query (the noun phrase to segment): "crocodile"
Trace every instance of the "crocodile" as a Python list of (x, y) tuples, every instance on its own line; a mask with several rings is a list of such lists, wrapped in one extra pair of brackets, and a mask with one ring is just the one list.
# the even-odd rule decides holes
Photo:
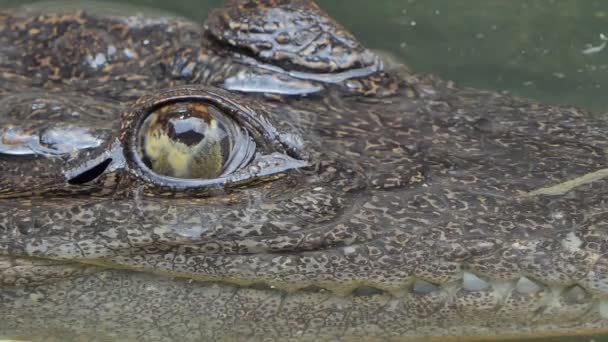
[(510, 95), (462, 87), (436, 76), (417, 73), (363, 46), (353, 35), (310, 0), (228, 0), (202, 24), (175, 17), (89, 13), (82, 11), (51, 13), (34, 9), (8, 9), (0, 13), (0, 337), (32, 341), (355, 341), (484, 340), (599, 334), (608, 332), (608, 123), (605, 118), (574, 107), (548, 105)]

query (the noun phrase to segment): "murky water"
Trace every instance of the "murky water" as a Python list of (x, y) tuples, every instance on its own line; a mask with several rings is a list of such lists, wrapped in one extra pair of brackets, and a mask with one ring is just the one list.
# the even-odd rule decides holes
[[(600, 112), (608, 112), (608, 98), (605, 94), (608, 84), (608, 47), (602, 48), (607, 41), (602, 39), (601, 34), (608, 36), (608, 2), (600, 0), (512, 0), (508, 1), (498, 0), (382, 0), (381, 5), (368, 0), (317, 0), (321, 5), (369, 46), (389, 52), (418, 71), (432, 72), (466, 85), (509, 92), (553, 103), (573, 104)], [(173, 12), (196, 20), (202, 20), (210, 8), (218, 4), (221, 0), (127, 0), (119, 3), (146, 6)], [(0, 6), (17, 5), (32, 1), (14, 0), (0, 0)], [(109, 9), (117, 5), (110, 1), (100, 1), (98, 7)]]
[(606, 43), (600, 36), (602, 32), (608, 36), (608, 2), (567, 0), (553, 1), (494, 0), (490, 1), (470, 0), (449, 1), (441, 0), (397, 0), (383, 1), (383, 6), (375, 6), (365, 0), (349, 1), (349, 5), (340, 7), (341, 1), (322, 1), (329, 11), (356, 32), (368, 45), (391, 52), (416, 70), (432, 72), (466, 85), (503, 91), (539, 99), (546, 102), (573, 104), (603, 112), (608, 112), (608, 98), (605, 94), (608, 83), (608, 49), (600, 49)]
[[(594, 0), (509, 0), (382, 0), (381, 3), (367, 0), (318, 0), (321, 6), (355, 33), (367, 46), (385, 51), (417, 71), (432, 72), (465, 85), (513, 93), (551, 103), (572, 104), (603, 113), (608, 112), (608, 98), (605, 94), (608, 86), (608, 1)], [(132, 5), (135, 12), (145, 5), (155, 10), (145, 10), (149, 13), (165, 11), (202, 21), (209, 9), (219, 4), (220, 0), (127, 0), (120, 3)], [(117, 3), (109, 1), (98, 1), (87, 6), (111, 12)], [(608, 338), (563, 338), (550, 341), (608, 341)], [(0, 0), (0, 7), (20, 5), (32, 1), (14, 0)], [(66, 1), (52, 1), (44, 6), (66, 7)], [(82, 6), (79, 1), (69, 1), (69, 6)]]

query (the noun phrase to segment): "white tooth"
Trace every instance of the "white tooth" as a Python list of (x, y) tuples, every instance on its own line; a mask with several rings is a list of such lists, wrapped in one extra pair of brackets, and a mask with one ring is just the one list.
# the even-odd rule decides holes
[(526, 277), (521, 277), (518, 281), (516, 285), (516, 291), (522, 294), (535, 294), (542, 290), (542, 288), (537, 284)]
[(464, 272), (463, 277), (463, 286), (464, 290), (469, 291), (484, 291), (490, 288), (490, 284), (473, 274), (468, 272)]
[(599, 312), (602, 318), (607, 319), (608, 319), (608, 300), (602, 300), (601, 302), (600, 300), (599, 311)]
[(419, 280), (414, 283), (412, 287), (412, 291), (417, 294), (423, 295), (437, 292), (440, 290), (439, 286), (430, 283), (423, 280)]

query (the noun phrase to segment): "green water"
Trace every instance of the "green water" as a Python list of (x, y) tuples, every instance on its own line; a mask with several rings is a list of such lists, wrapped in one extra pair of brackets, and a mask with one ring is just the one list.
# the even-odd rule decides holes
[[(551, 103), (571, 104), (608, 114), (608, 96), (604, 96), (608, 83), (608, 48), (585, 51), (591, 47), (601, 45), (600, 33), (608, 34), (608, 1), (594, 0), (531, 0), (379, 0), (318, 0), (319, 4), (352, 31), (369, 47), (386, 51), (415, 70), (435, 73), (464, 85), (507, 92)], [(201, 21), (205, 18), (209, 9), (219, 4), (220, 0), (126, 0), (119, 3), (133, 5), (134, 11), (143, 6), (157, 9), (151, 12), (166, 11)], [(119, 2), (104, 1), (95, 3), (92, 7), (110, 11)], [(549, 341), (608, 341), (608, 338), (562, 338)], [(32, 1), (14, 0), (0, 0), (0, 7), (20, 5)], [(66, 1), (46, 4), (50, 6), (66, 6)], [(69, 1), (70, 6), (82, 6), (79, 1)]]
[[(369, 47), (387, 51), (417, 71), (432, 72), (465, 85), (508, 92), (552, 103), (572, 104), (600, 112), (608, 112), (608, 96), (604, 96), (608, 83), (608, 47), (598, 52), (585, 54), (584, 49), (601, 44), (600, 33), (608, 34), (608, 0), (508, 0), (383, 0), (379, 1), (361, 0), (318, 0), (321, 6), (350, 29)], [(202, 21), (210, 8), (219, 4), (220, 0), (126, 0), (119, 3), (157, 8)], [(17, 5), (29, 2), (21, 0), (0, 0), (0, 6)], [(110, 1), (103, 1), (100, 6), (110, 8), (117, 5)]]

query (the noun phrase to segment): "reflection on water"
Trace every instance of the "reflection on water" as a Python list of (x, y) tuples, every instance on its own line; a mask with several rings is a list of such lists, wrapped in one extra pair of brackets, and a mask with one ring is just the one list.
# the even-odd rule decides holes
[[(318, 0), (322, 6), (354, 32), (369, 47), (386, 51), (416, 70), (436, 73), (465, 85), (498, 90), (535, 98), (547, 102), (572, 104), (604, 112), (608, 112), (608, 97), (604, 94), (608, 84), (608, 48), (604, 34), (608, 36), (608, 1), (548, 0), (510, 0), (463, 0), (457, 1), (435, 0), (383, 0), (381, 4), (367, 0), (349, 0), (347, 5), (341, 0)], [(147, 6), (168, 11), (197, 20), (202, 20), (210, 8), (219, 4), (220, 0), (129, 0), (122, 2), (137, 6)], [(549, 339), (545, 341), (608, 341), (608, 338), (571, 338)], [(94, 3), (91, 7), (111, 11), (114, 5), (108, 1)], [(0, 0), (0, 6), (22, 5), (24, 0)], [(46, 6), (64, 7), (66, 2), (52, 2)], [(81, 6), (80, 2), (71, 1), (72, 5)], [(148, 11), (153, 14), (159, 11)]]

